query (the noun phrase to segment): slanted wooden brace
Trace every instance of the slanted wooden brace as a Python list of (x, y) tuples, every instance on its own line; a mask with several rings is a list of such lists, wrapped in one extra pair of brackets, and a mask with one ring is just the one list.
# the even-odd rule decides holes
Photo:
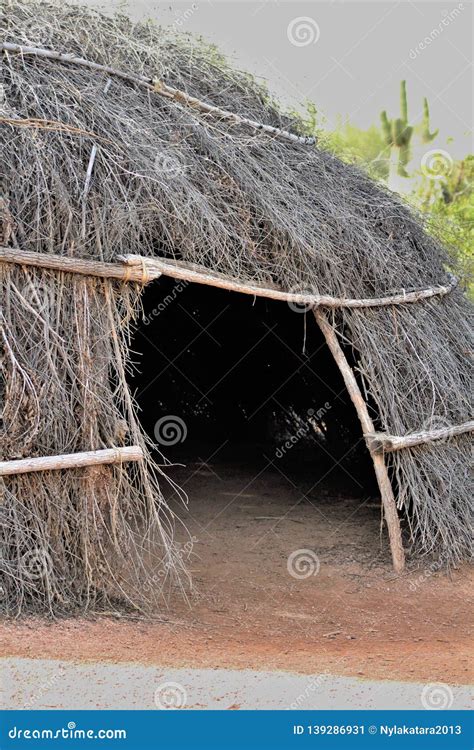
[[(363, 434), (366, 439), (369, 434), (374, 433), (374, 426), (353, 371), (348, 362), (338, 340), (335, 330), (328, 320), (325, 312), (319, 309), (314, 311), (314, 315), (329, 348), (343, 377), (344, 382), (361, 424)], [(393, 490), (383, 456), (370, 450), (369, 446), (380, 491), (389, 537), (393, 565), (396, 572), (401, 572), (405, 565), (405, 556), (402, 543), (401, 530)]]
[[(325, 309), (393, 306), (413, 303), (450, 293), (458, 281), (451, 275), (447, 284), (406, 292), (401, 292), (384, 297), (361, 299), (338, 298), (325, 295), (285, 292), (277, 286), (254, 284), (233, 279), (200, 266), (163, 258), (151, 258), (135, 255), (119, 256), (116, 263), (103, 262), (60, 255), (30, 252), (10, 247), (0, 247), (0, 262), (37, 267), (55, 271), (146, 284), (163, 275), (177, 279), (221, 288), (236, 292), (306, 305), (311, 309), (340, 371), (362, 427), (362, 431), (373, 462), (386, 520), (394, 569), (401, 573), (405, 563), (400, 524), (393, 492), (383, 453), (408, 448), (465, 433), (474, 429), (474, 421), (435, 430), (418, 432), (403, 436), (395, 436), (376, 432), (358, 383), (339, 342), (335, 329), (328, 319)], [(144, 458), (140, 447), (128, 447), (68, 455), (25, 459), (0, 463), (0, 475), (66, 468)]]

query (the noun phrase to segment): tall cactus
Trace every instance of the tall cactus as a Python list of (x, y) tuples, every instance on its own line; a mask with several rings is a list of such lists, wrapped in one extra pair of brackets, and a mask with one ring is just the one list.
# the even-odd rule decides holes
[(428, 143), (434, 140), (439, 133), (439, 129), (431, 133), (430, 130), (430, 117), (429, 106), (427, 98), (425, 96), (423, 103), (423, 114), (421, 130), (421, 139), (424, 144)]
[(402, 79), (400, 89), (400, 100), (401, 118), (403, 122), (408, 123), (408, 105), (407, 100), (406, 81)]
[[(414, 127), (408, 124), (408, 110), (406, 81), (402, 80), (400, 87), (400, 118), (389, 119), (385, 110), (380, 113), (383, 137), (390, 150), (389, 169), (387, 184), (393, 190), (403, 193), (409, 191), (409, 180), (403, 179), (409, 177), (407, 167), (411, 158), (411, 142), (415, 131)], [(423, 103), (423, 113), (421, 122), (416, 128), (417, 139), (423, 144), (431, 143), (437, 136), (440, 130), (430, 132), (430, 114), (428, 100), (424, 96)]]
[(406, 86), (406, 80), (401, 81), (400, 96), (401, 118), (389, 119), (386, 111), (381, 111), (381, 120), (385, 141), (391, 150), (390, 167), (391, 175), (389, 175), (389, 181), (394, 172), (400, 176), (405, 177), (409, 177), (406, 169), (410, 156), (410, 143), (413, 133), (413, 127), (408, 124), (408, 110)]

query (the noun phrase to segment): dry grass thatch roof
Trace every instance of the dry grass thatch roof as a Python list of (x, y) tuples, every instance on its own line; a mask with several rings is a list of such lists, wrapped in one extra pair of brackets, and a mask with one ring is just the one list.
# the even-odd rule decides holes
[[(161, 255), (194, 262), (242, 280), (277, 283), (282, 288), (363, 299), (447, 282), (443, 250), (398, 198), (323, 149), (258, 132), (243, 124), (207, 115), (124, 79), (68, 63), (3, 52), (3, 97), (0, 103), (3, 229), (3, 243), (29, 250), (113, 261), (119, 254)], [(3, 266), (2, 275), (5, 410), (3, 420), (3, 458), (54, 454), (144, 442), (125, 383), (127, 325), (137, 308), (139, 290), (117, 283)], [(139, 590), (141, 555), (136, 555), (136, 583), (120, 580), (120, 558), (161, 538), (163, 560), (171, 567), (181, 562), (171, 541), (173, 520), (162, 506), (156, 480), (139, 464), (126, 469), (119, 467), (21, 476), (5, 479), (2, 570), (8, 606), (17, 610), (31, 600), (56, 610), (79, 604), (86, 606)], [(469, 419), (469, 306), (459, 289), (443, 297), (405, 306), (335, 311), (331, 320), (358, 354), (360, 380), (376, 408), (379, 429), (395, 435), (464, 422)], [(151, 23), (134, 24), (122, 16), (109, 18), (80, 7), (11, 0), (0, 21), (5, 41), (67, 52), (100, 64), (160, 81), (243, 117), (297, 132), (298, 123), (281, 114), (264, 90), (242, 73), (231, 70), (214, 50), (170, 35)], [(468, 438), (464, 435), (439, 443), (396, 452), (391, 459), (399, 506), (407, 510), (414, 546), (452, 561), (465, 557), (469, 544)], [(92, 175), (86, 174), (95, 150)], [(130, 433), (119, 432), (124, 419)]]

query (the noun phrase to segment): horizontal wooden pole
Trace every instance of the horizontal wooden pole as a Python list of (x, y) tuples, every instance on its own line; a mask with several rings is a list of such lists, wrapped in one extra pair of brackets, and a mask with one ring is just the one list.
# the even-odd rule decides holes
[(220, 108), (198, 99), (155, 78), (132, 74), (68, 53), (17, 44), (8, 42), (0, 44), (0, 48), (8, 52), (38, 57), (72, 65), (79, 66), (120, 78), (130, 83), (144, 87), (153, 93), (174, 101), (200, 113), (206, 115), (214, 116), (218, 119), (233, 123), (246, 125), (258, 132), (262, 132), (294, 142), (310, 145), (315, 144), (315, 138), (310, 136), (303, 136), (269, 125), (254, 120)]
[(370, 450), (377, 453), (397, 451), (423, 444), (427, 444), (466, 433), (474, 431), (474, 419), (462, 424), (453, 426), (449, 426), (429, 431), (421, 431), (408, 434), (404, 436), (397, 436), (384, 433), (379, 433), (375, 432), (366, 435), (367, 444)]
[(457, 284), (455, 277), (451, 277), (449, 284), (431, 287), (427, 289), (395, 294), (390, 296), (360, 299), (342, 298), (316, 294), (285, 292), (276, 286), (255, 284), (237, 280), (195, 264), (156, 257), (152, 258), (136, 255), (117, 256), (118, 263), (111, 263), (53, 254), (32, 252), (6, 247), (0, 247), (0, 262), (39, 267), (54, 270), (106, 278), (113, 278), (145, 284), (163, 275), (177, 279), (207, 285), (250, 295), (263, 297), (314, 308), (320, 307), (335, 308), (357, 308), (376, 307), (412, 303), (435, 296), (443, 296), (449, 293)]
[(452, 275), (448, 285), (433, 286), (427, 289), (381, 297), (360, 299), (342, 298), (325, 295), (312, 294), (305, 292), (298, 293), (286, 292), (276, 286), (253, 284), (237, 280), (210, 270), (202, 266), (160, 258), (146, 258), (136, 255), (128, 255), (117, 258), (130, 267), (141, 268), (144, 264), (151, 278), (155, 278), (160, 275), (170, 276), (174, 278), (216, 287), (251, 295), (264, 297), (310, 307), (347, 308), (358, 308), (394, 305), (415, 302), (435, 296), (442, 296), (450, 292), (457, 285), (457, 279)]
[(143, 264), (131, 266), (127, 266), (123, 262), (115, 263), (105, 262), (47, 253), (39, 253), (21, 250), (16, 248), (0, 247), (0, 263), (3, 262), (35, 267), (64, 272), (97, 277), (117, 279), (142, 283), (156, 279), (162, 274), (158, 272), (154, 274), (150, 269), (144, 268)]
[(41, 457), (36, 457), (0, 462), (0, 476), (14, 475), (35, 472), (84, 467), (103, 464), (110, 464), (142, 460), (143, 452), (140, 446), (130, 446), (60, 455)]

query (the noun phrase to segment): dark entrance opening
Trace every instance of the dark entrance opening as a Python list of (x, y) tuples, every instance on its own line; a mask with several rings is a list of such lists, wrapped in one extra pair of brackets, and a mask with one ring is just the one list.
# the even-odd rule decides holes
[[(211, 467), (218, 465), (246, 465), (252, 474), (276, 470), (295, 484), (360, 498), (378, 494), (372, 464), (362, 437), (360, 425), (339, 372), (311, 313), (284, 303), (162, 277), (148, 287), (144, 295), (144, 319), (137, 329), (132, 348), (138, 371), (131, 376), (130, 383), (139, 407), (142, 426), (155, 444), (158, 461)], [(186, 488), (192, 501), (192, 490)]]

